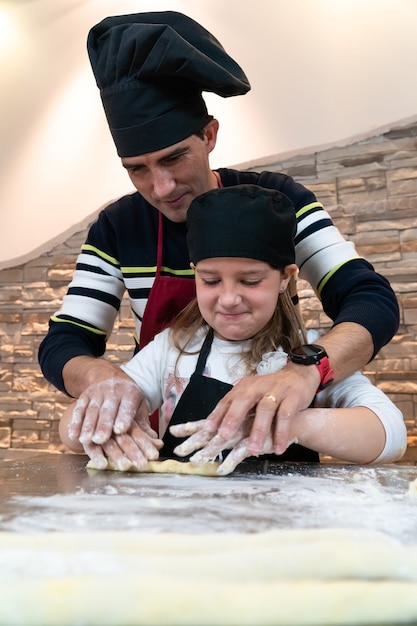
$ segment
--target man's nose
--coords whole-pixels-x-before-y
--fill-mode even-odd
[[[154,193],[157,198],[162,199],[168,197],[172,192],[175,188],[175,180],[168,171],[164,170],[155,170],[152,177],[153,183],[153,189]]]

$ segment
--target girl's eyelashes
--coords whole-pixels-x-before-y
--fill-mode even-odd
[[[262,279],[251,280],[243,279],[239,281],[242,285],[250,287],[259,285],[262,281]],[[201,279],[204,284],[208,286],[214,286],[218,285],[221,281],[221,279],[207,279],[203,278]]]
[[[201,279],[204,284],[208,286],[214,286],[220,283],[220,280],[218,279],[205,279],[203,278]]]

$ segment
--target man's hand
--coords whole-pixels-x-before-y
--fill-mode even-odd
[[[255,456],[261,454],[268,436],[272,437],[273,452],[278,455],[284,453],[289,444],[291,421],[296,414],[310,405],[315,395],[320,382],[320,376],[316,366],[297,365],[290,363],[278,372],[273,374],[247,377],[239,381],[234,387],[219,403],[206,420],[206,436],[211,432],[211,438],[218,436],[219,440],[229,441],[237,434],[247,415],[252,414],[252,423],[247,444],[249,454]]]
[[[76,402],[69,427],[69,434],[71,439],[78,439],[82,444],[91,442],[100,445],[106,443],[113,434],[120,435],[128,431],[135,418],[139,420],[144,427],[148,424],[148,408],[142,391],[127,375],[119,378],[111,378],[94,383],[84,391]]]
[[[78,446],[90,457],[97,468],[106,469],[109,461],[120,470],[126,470],[133,465],[142,468],[148,460],[154,460],[158,458],[162,442],[150,425],[148,408],[142,391],[127,375],[120,371],[117,376],[94,383],[85,389],[75,404],[67,410],[61,419],[60,430],[61,440],[71,449],[76,450]]]

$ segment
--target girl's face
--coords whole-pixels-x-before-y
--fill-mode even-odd
[[[296,265],[288,265],[283,273],[264,262],[252,259],[229,257],[220,257],[202,260],[195,266],[196,292],[199,308],[203,318],[214,330],[218,338],[234,341],[239,341],[251,338],[266,325],[274,313],[280,292],[284,291],[292,274],[297,270]]]

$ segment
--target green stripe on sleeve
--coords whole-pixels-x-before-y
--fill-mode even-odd
[[[326,274],[320,282],[317,289],[318,296],[320,296],[323,289],[327,283],[337,272],[342,266],[349,262],[353,260],[357,260],[358,257],[352,257],[350,258],[345,260],[335,266],[331,271]]]
[[[56,316],[51,316],[52,317],[50,319],[54,322],[61,323],[65,322],[66,323],[72,324],[75,326],[80,327],[98,335],[105,336],[106,334],[105,332],[96,328],[70,320],[66,319],[61,319],[60,317]]]
[[[115,258],[105,253],[94,246],[93,246],[89,244],[83,244],[81,248],[82,251],[91,251],[101,258],[112,264],[112,265],[119,266],[119,261]]]
[[[296,212],[296,217],[299,218],[313,209],[318,208],[324,209],[323,205],[319,202],[315,202],[311,203],[302,207],[301,209]]]

